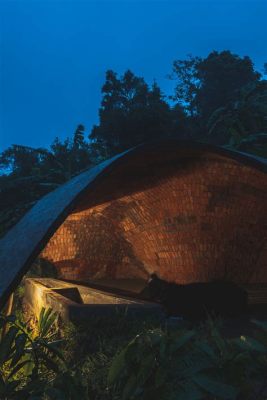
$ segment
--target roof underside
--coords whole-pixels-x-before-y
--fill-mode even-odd
[[[11,292],[15,289],[26,272],[54,233],[83,197],[84,193],[95,189],[100,182],[108,181],[109,177],[114,175],[118,169],[123,169],[125,165],[131,164],[134,168],[142,159],[142,163],[147,163],[147,173],[150,173],[151,166],[148,161],[155,156],[160,160],[162,154],[175,153],[177,160],[184,162],[186,158],[189,163],[197,157],[206,153],[220,156],[234,160],[238,163],[266,173],[267,169],[267,162],[258,158],[212,146],[191,142],[168,141],[159,143],[142,145],[120,154],[77,176],[54,191],[43,197],[0,241],[0,306],[4,304]],[[125,186],[131,177],[125,175]],[[109,196],[115,196],[111,189]]]

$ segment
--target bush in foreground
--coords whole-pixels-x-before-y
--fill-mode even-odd
[[[252,337],[242,336],[230,339],[223,336],[217,322],[209,319],[201,325],[195,326],[184,323],[174,326],[160,326],[159,321],[149,321],[131,320],[122,315],[111,318],[89,321],[80,327],[68,326],[63,327],[64,340],[60,339],[56,327],[56,317],[51,310],[42,310],[36,329],[31,329],[14,317],[1,318],[1,327],[8,323],[7,331],[0,343],[0,399],[7,400],[129,400],[242,400],[263,400],[267,398],[267,322],[254,321],[255,331]]]
[[[17,319],[13,316],[0,316],[1,339],[0,344],[0,400],[25,400],[58,399],[62,400],[87,399],[86,392],[86,388],[82,385],[79,371],[69,369],[59,348],[61,342],[55,329],[55,324],[58,316],[50,309],[46,310],[42,309],[38,321],[34,329],[30,329],[27,324]]]
[[[257,399],[262,400],[267,398],[267,323],[253,321],[259,330],[257,334],[258,339],[243,336],[232,339],[224,339],[213,322],[210,318],[201,329],[179,329],[175,331],[151,330],[138,335],[119,352],[113,360],[108,376],[108,384],[111,390],[117,393],[117,399],[124,400],[209,400],[222,399],[226,400],[245,399]]]

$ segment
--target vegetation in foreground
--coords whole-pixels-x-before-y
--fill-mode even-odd
[[[70,370],[64,359],[63,353],[58,349],[61,341],[55,328],[57,319],[57,315],[50,309],[46,310],[42,309],[38,321],[34,328],[30,328],[28,324],[19,319],[14,316],[0,316],[1,337],[0,348],[0,399],[5,400],[64,399],[85,398],[83,394],[85,390],[81,384],[78,376],[79,370]]]
[[[202,400],[246,400],[267,399],[267,322],[254,321],[255,331],[253,337],[226,338],[220,333],[222,322],[208,318],[205,323],[195,326],[182,322],[172,326],[149,320],[131,320],[120,314],[109,320],[99,319],[78,327],[68,325],[59,330],[56,315],[50,310],[42,310],[39,320],[34,329],[30,329],[26,324],[15,317],[1,317],[1,327],[8,323],[7,331],[0,341],[0,398],[4,400],[124,400]]]

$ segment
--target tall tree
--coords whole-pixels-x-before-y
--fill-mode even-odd
[[[20,176],[30,176],[33,172],[34,168],[38,168],[41,160],[40,155],[37,150],[27,146],[16,145],[12,145],[12,146],[3,151],[0,156],[0,168],[13,173],[14,174]]]
[[[212,113],[208,121],[208,137],[211,137],[212,141],[221,144],[230,143],[230,145],[234,147],[239,145],[243,140],[246,145],[250,143],[254,144],[255,140],[250,136],[257,135],[258,140],[262,140],[267,132],[267,121],[266,117],[267,113],[267,81],[263,80],[261,81],[244,86],[238,93],[234,101],[230,101],[226,106],[220,107]]]
[[[228,51],[216,52],[218,51],[213,51],[209,56],[198,63],[197,68],[197,76],[200,82],[199,88],[197,92],[195,100],[197,104],[198,111],[204,119],[208,118],[214,110],[225,105],[231,101],[235,100],[238,96],[240,90],[246,85],[257,82],[260,78],[260,74],[254,70],[253,63],[249,57],[245,56],[243,58]]]
[[[73,142],[73,146],[76,148],[82,148],[85,144],[85,140],[84,135],[85,127],[81,124],[79,124],[76,129],[74,133]]]
[[[89,143],[85,141],[84,133],[86,128],[81,124],[79,124],[76,129],[71,139],[69,138],[65,139],[63,142],[57,137],[51,146],[51,150],[54,157],[60,164],[60,168],[58,172],[62,175],[64,180],[67,180],[82,170],[91,166],[92,164],[92,154]]]
[[[195,98],[197,93],[199,89],[200,83],[199,79],[197,75],[197,67],[201,60],[201,57],[193,57],[192,55],[188,55],[188,59],[178,60],[173,61],[173,70],[171,75],[169,76],[171,80],[176,80],[176,84],[174,94],[171,99],[175,101],[187,111],[192,118],[197,112],[197,107],[195,103]]]
[[[102,88],[102,92],[103,96],[99,113],[100,124],[93,127],[90,137],[93,142],[105,147],[108,155],[116,153],[141,143],[163,137],[171,130],[170,113],[170,108],[159,88],[155,82],[150,89],[144,79],[136,76],[130,71],[126,71],[124,75],[118,78],[117,74],[111,70],[106,72],[106,81]]]
[[[224,106],[237,97],[239,90],[247,84],[259,81],[260,77],[259,73],[255,71],[253,64],[250,58],[246,56],[243,58],[228,51],[217,52],[213,50],[206,58],[202,58],[189,56],[187,60],[176,60],[173,64],[173,73],[172,77],[177,80],[177,83],[173,99],[184,106],[191,116],[198,115],[205,123],[213,111]]]

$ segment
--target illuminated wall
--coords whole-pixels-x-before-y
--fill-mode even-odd
[[[102,179],[100,183],[83,195],[78,205],[54,234],[40,256],[46,258],[55,264],[62,278],[80,280],[99,278],[147,278],[148,274],[155,272],[164,279],[181,283],[226,278],[239,282],[267,282],[266,210],[266,174],[257,169],[221,155],[202,153],[184,153],[177,157],[177,151],[165,153],[153,152],[142,158],[142,154],[128,162],[112,173]]]

